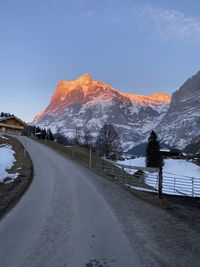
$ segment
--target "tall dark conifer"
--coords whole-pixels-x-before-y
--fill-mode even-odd
[[[47,131],[47,140],[54,141],[54,137],[52,133],[50,128],[48,128]]]
[[[162,167],[163,163],[163,162],[160,151],[160,145],[158,140],[157,135],[154,131],[152,131],[148,140],[148,143],[146,153],[146,167],[153,167],[158,168]]]

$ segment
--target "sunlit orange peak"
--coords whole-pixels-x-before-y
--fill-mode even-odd
[[[85,81],[91,81],[92,79],[92,77],[87,73],[85,73],[85,74],[77,78],[77,80],[82,81],[80,80]]]
[[[170,103],[171,101],[171,97],[166,93],[154,93],[150,95],[149,96],[149,97],[157,101],[162,102]]]
[[[34,121],[37,121],[38,120],[44,115],[45,111],[42,111],[42,112],[34,117]]]
[[[171,102],[171,98],[168,94],[164,93],[155,93],[151,95],[147,96],[139,95],[124,93],[122,94],[127,97],[134,102],[144,104],[154,104],[155,102],[158,103],[169,103]]]

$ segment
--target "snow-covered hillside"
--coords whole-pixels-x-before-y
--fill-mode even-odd
[[[81,77],[73,81],[60,81],[51,99],[51,101],[47,108],[39,115],[35,117],[34,124],[42,127],[49,128],[55,133],[55,132],[59,131],[69,137],[74,136],[76,129],[82,131],[87,127],[95,137],[98,133],[100,128],[105,123],[112,123],[116,129],[120,136],[125,150],[132,148],[135,145],[142,142],[149,136],[149,132],[157,126],[168,110],[171,99],[166,93],[159,93],[146,96],[127,94],[117,91],[107,84],[93,80],[87,73]]]

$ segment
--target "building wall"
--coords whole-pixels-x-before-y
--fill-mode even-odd
[[[0,130],[1,132],[14,134],[21,135],[22,132],[25,126],[16,119],[15,118],[11,118],[3,121],[0,121]]]
[[[15,134],[20,135],[21,135],[22,131],[22,130],[10,128],[1,127],[0,125],[0,132],[7,133]]]

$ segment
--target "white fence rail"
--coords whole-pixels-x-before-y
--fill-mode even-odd
[[[163,177],[162,186],[162,191],[164,194],[177,195],[187,196],[194,197],[200,197],[200,178],[195,178],[190,176],[180,175],[173,173],[165,172],[164,170],[162,177]],[[134,166],[129,166],[121,164],[116,165],[120,167],[129,173],[133,175],[134,175],[137,170],[143,171],[144,173],[144,183],[152,187],[152,190],[148,190],[148,191],[158,192],[159,184],[159,174],[158,176],[159,169],[153,168],[149,168]],[[132,186],[133,188],[138,190],[147,191],[145,187]]]

